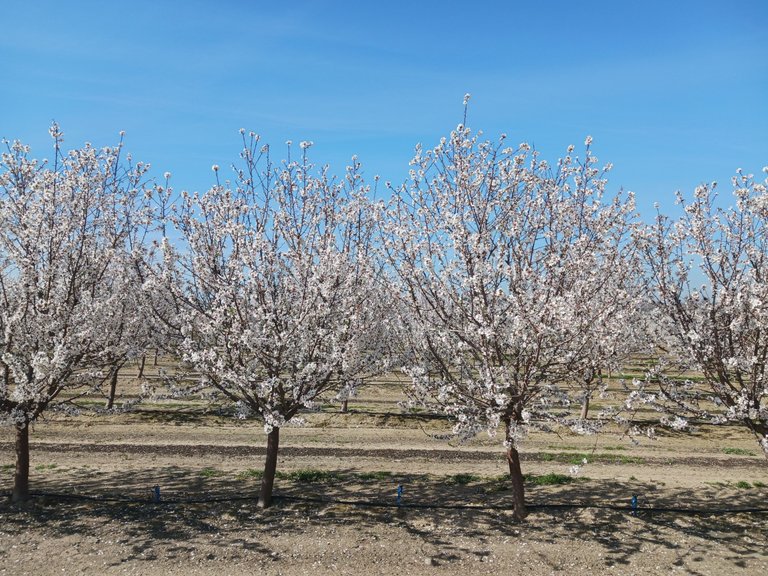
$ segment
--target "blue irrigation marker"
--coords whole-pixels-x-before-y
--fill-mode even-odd
[[[634,494],[631,499],[631,506],[632,510],[631,514],[634,516],[637,516],[638,500],[638,495]]]
[[[160,488],[159,485],[155,485],[153,489],[153,499],[155,503],[159,503],[161,500],[160,492]]]
[[[396,502],[397,506],[401,506],[401,502],[403,493],[403,486],[401,483],[397,488],[397,495]]]

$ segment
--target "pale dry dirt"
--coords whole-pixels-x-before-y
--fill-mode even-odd
[[[459,447],[437,437],[449,428],[443,419],[401,413],[397,386],[383,385],[364,389],[345,415],[328,408],[308,416],[307,426],[282,430],[275,506],[265,511],[255,507],[266,438],[257,422],[240,422],[192,403],[153,404],[125,414],[46,419],[35,426],[32,435],[31,487],[36,496],[26,506],[12,506],[6,496],[0,503],[0,574],[193,574],[527,574],[768,574],[768,467],[754,440],[738,427],[704,428],[693,434],[671,434],[634,446],[613,432],[594,437],[534,434],[523,444],[524,472],[533,475],[526,490],[531,512],[525,523],[513,521],[501,440],[484,436]],[[11,430],[3,429],[0,438],[0,493],[10,494],[14,460]],[[589,460],[572,482],[559,485],[536,485],[535,477],[553,473],[564,475],[584,454]],[[629,509],[631,495],[638,494],[640,510],[633,516]],[[403,486],[401,508],[396,506],[397,486]],[[161,502],[153,502],[153,487],[160,486]]]

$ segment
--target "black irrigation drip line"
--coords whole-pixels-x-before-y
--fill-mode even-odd
[[[99,496],[80,494],[70,494],[39,492],[30,492],[30,496],[37,497],[43,497],[67,500],[78,500],[96,502],[110,502],[121,503],[162,505],[163,504],[199,504],[257,500],[257,497],[247,496],[212,497],[198,498],[168,498],[164,497],[159,501],[147,498],[141,498],[126,496]]]
[[[669,512],[694,515],[703,514],[768,513],[768,508],[736,508],[709,510],[679,508],[671,507],[656,507],[638,506],[634,508],[626,505],[594,504],[561,504],[531,503],[525,505],[528,510],[536,510],[559,509],[565,510],[572,509],[601,509],[631,512]],[[404,504],[398,505],[394,503],[359,501],[292,496],[275,496],[274,499],[320,503],[350,505],[364,507],[375,507],[417,509],[475,510],[513,510],[513,506],[505,505],[473,505],[451,504]]]
[[[634,508],[626,505],[562,503],[530,503],[525,506],[530,510],[563,510],[596,509],[619,511],[633,513],[672,513],[686,515],[768,514],[768,508],[724,508],[712,509],[638,506]],[[351,500],[328,498],[279,495],[274,495],[272,500],[328,504],[336,504],[367,508],[382,508],[428,510],[504,511],[514,510],[512,505],[492,505],[436,504],[402,503],[398,504],[391,502]],[[125,496],[100,496],[39,492],[31,492],[29,496],[85,501],[159,505],[198,504],[251,501],[259,500],[254,496],[241,496],[190,498],[162,498],[159,502],[150,499]]]

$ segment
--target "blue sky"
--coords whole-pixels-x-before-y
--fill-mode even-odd
[[[3,32],[0,36],[0,136],[29,143],[38,157],[51,155],[47,129],[54,118],[63,127],[67,146],[115,144],[120,130],[126,130],[126,146],[136,159],[151,163],[156,176],[171,170],[175,189],[204,190],[213,183],[212,164],[227,166],[238,158],[240,127],[259,133],[278,153],[286,140],[313,140],[312,159],[340,174],[353,153],[361,158],[366,175],[403,182],[415,143],[432,146],[462,120],[462,95],[472,93],[468,124],[492,138],[505,131],[513,142],[529,141],[554,161],[571,142],[578,146],[591,133],[596,156],[615,165],[610,185],[635,191],[641,212],[648,216],[655,201],[671,208],[674,190],[690,191],[699,183],[718,180],[728,192],[728,180],[738,166],[756,173],[768,162],[768,2],[761,0],[534,2],[307,2],[183,1],[79,2],[3,1]]]

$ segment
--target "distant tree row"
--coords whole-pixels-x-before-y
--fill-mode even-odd
[[[607,191],[608,165],[600,166],[588,138],[578,154],[572,145],[556,163],[547,163],[528,145],[509,146],[504,135],[493,143],[461,124],[433,148],[417,147],[406,183],[387,186],[387,199],[376,200],[355,158],[340,180],[309,162],[309,142],[300,143],[298,157],[276,162],[258,136],[241,130],[243,148],[229,180],[214,165],[215,183],[207,192],[174,194],[167,172],[162,184],[150,181],[147,166],[123,157],[123,146],[62,150],[62,133],[53,125],[54,160],[37,162],[23,143],[7,141],[0,165],[0,416],[16,429],[16,465],[13,500],[29,498],[29,427],[47,408],[76,408],[78,396],[108,388],[113,400],[119,367],[160,347],[203,376],[187,393],[211,392],[234,406],[238,415],[263,421],[268,447],[259,505],[270,506],[281,428],[319,401],[347,399],[366,380],[395,369],[409,375],[408,401],[453,417],[455,435],[462,438],[503,430],[516,517],[526,517],[519,447],[528,430],[565,428],[589,435],[611,421],[633,430],[632,412],[648,405],[659,412],[660,424],[685,429],[691,419],[716,424],[736,421],[753,432],[768,457],[768,229],[768,183],[738,171],[734,183],[735,206],[718,209],[713,185],[698,188],[677,221],[659,214],[651,225],[641,222],[631,194]],[[589,419],[590,400],[604,393],[607,375],[618,373],[634,352],[659,358],[644,377],[625,383],[626,397]],[[692,371],[703,373],[703,380],[683,376]]]

